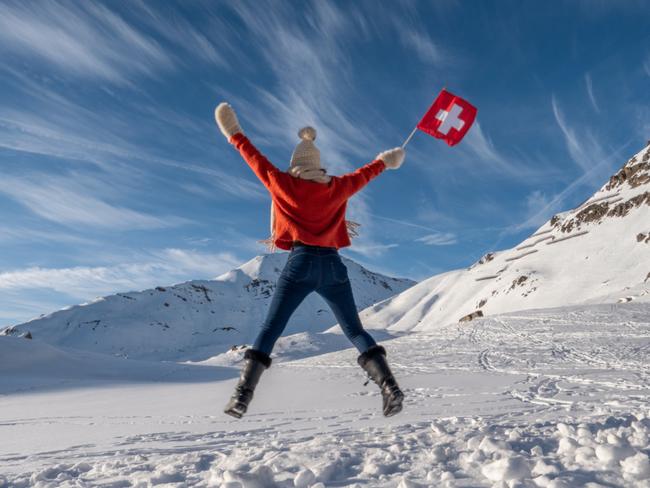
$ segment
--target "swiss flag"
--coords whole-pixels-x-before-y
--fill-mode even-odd
[[[460,142],[471,126],[475,119],[477,113],[477,109],[465,100],[443,89],[433,104],[417,125],[417,128],[437,138],[444,140],[449,146],[453,146]]]

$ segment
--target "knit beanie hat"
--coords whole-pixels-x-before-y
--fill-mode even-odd
[[[290,161],[290,167],[299,166],[303,169],[320,169],[320,152],[315,145],[313,141],[316,139],[316,130],[313,128],[308,126],[299,130],[298,135],[301,140],[295,148]]]

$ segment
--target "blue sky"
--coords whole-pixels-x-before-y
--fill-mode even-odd
[[[286,168],[301,126],[316,126],[322,163],[332,175],[348,172],[403,141],[443,86],[478,106],[478,121],[461,144],[452,148],[420,132],[409,145],[402,169],[385,172],[349,202],[348,218],[361,223],[360,235],[342,254],[380,272],[417,279],[470,264],[486,252],[514,245],[556,212],[580,204],[650,138],[650,2],[571,1],[427,2],[408,1],[226,2],[4,2],[0,6],[0,325],[7,325],[102,295],[193,279],[213,277],[266,251],[257,241],[268,236],[269,199],[262,185],[219,133],[213,121],[214,106],[225,99],[236,108],[245,131],[279,168]]]

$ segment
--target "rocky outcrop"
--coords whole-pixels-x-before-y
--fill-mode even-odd
[[[606,201],[602,203],[596,203],[588,206],[584,209],[577,213],[575,218],[563,224],[561,228],[561,232],[570,232],[575,224],[578,228],[581,223],[597,222],[607,215],[609,209],[609,205]]]
[[[495,254],[490,252],[491,253],[488,253],[483,256],[469,268],[467,269],[471,269],[477,266],[486,264],[487,263],[493,260],[495,256]]]
[[[7,327],[0,331],[0,336],[18,336],[22,338],[29,339],[33,339],[32,333],[29,330],[21,333],[15,326]]]
[[[629,189],[636,189],[644,185],[650,184],[650,146],[640,158],[636,156],[630,159],[617,173],[610,177],[609,181],[600,191],[615,191],[615,193],[599,197],[598,201],[581,208],[571,218],[564,218],[560,215],[553,216],[550,222],[551,227],[565,233],[569,233],[587,224],[599,224],[607,217],[624,217],[633,209],[645,205],[650,205],[650,192],[645,192],[629,197]],[[628,198],[624,201],[619,201],[623,198],[615,198],[621,193],[622,187],[626,187]]]
[[[593,223],[599,224],[605,217],[624,217],[633,209],[645,205],[650,205],[650,192],[645,192],[631,198],[626,201],[613,204],[606,201],[605,202],[595,203],[586,207],[577,213],[573,218],[560,222],[556,219],[554,226],[564,233],[568,233],[581,228],[582,225]]]
[[[517,286],[521,286],[522,285],[528,280],[528,276],[524,275],[521,276],[517,278],[518,279],[513,280],[510,290],[514,290]]]
[[[611,190],[618,187],[627,182],[632,188],[635,188],[646,183],[650,182],[650,150],[647,150],[644,154],[640,162],[637,161],[636,157],[632,158],[621,170],[611,177],[605,188]]]
[[[459,321],[460,322],[468,322],[473,320],[484,316],[483,312],[480,310],[476,311],[462,317]]]
[[[642,205],[650,205],[650,192],[645,192],[632,198],[625,202],[618,203],[613,209],[608,212],[608,216],[618,217],[622,217],[628,214],[631,209],[640,207]]]

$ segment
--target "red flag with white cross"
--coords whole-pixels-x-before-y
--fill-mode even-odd
[[[444,140],[449,146],[453,146],[459,143],[468,131],[476,117],[477,109],[467,101],[443,89],[427,112],[416,126],[416,128],[434,137]],[[402,146],[403,148],[413,135],[413,132]]]

